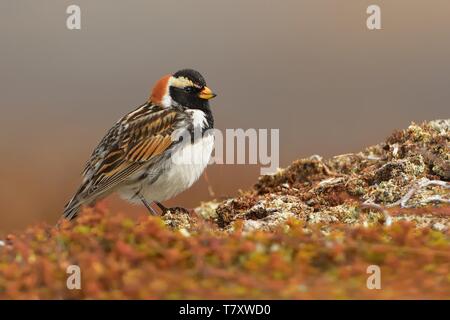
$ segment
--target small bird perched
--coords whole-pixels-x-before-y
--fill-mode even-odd
[[[207,87],[203,76],[197,71],[190,69],[184,69],[173,74],[162,77],[155,85],[148,101],[123,117],[110,129],[93,152],[85,167],[81,186],[65,207],[63,216],[69,220],[76,217],[82,205],[91,205],[100,199],[114,192],[118,192],[121,197],[135,203],[142,202],[152,214],[157,214],[151,206],[152,201],[164,212],[168,210],[160,202],[171,198],[190,187],[201,175],[208,163],[213,149],[214,137],[211,130],[214,123],[208,100],[217,96]]]

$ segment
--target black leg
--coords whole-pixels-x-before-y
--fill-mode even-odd
[[[158,215],[157,213],[146,200],[141,194],[138,194],[138,195],[140,199],[144,205],[149,211],[149,213],[156,216]]]

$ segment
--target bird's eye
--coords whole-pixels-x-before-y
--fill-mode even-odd
[[[188,93],[193,93],[194,92],[194,88],[190,86],[186,87],[183,89]]]

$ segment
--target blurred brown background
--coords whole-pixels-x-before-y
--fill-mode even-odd
[[[161,1],[73,1],[23,0],[0,2],[0,146],[1,150],[0,183],[0,232],[8,232],[38,221],[54,223],[59,216],[63,206],[81,181],[80,173],[90,153],[106,131],[117,119],[146,100],[151,84],[162,75],[186,67],[196,68],[204,74],[209,84],[219,95],[212,103],[218,128],[280,128],[280,165],[285,166],[298,157],[319,154],[326,156],[355,151],[384,139],[393,129],[406,127],[410,122],[449,117],[450,45],[450,2],[441,0],[424,1],[400,0],[393,1],[333,0],[280,0],[211,1],[205,0]],[[230,195],[253,184],[259,172],[258,166],[215,165],[208,169],[209,180],[218,196]],[[210,198],[205,181],[202,177],[195,186],[169,203],[190,207]],[[366,27],[366,7],[371,4],[381,5],[383,30],[370,32]],[[66,30],[66,7],[71,4],[80,4],[82,12],[82,31]],[[134,207],[113,197],[107,200],[115,209],[144,213],[144,208]]]

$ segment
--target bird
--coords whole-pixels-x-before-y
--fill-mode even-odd
[[[74,195],[64,207],[63,217],[68,220],[74,219],[79,214],[81,206],[92,206],[99,200],[115,192],[122,198],[132,203],[142,203],[153,216],[158,214],[151,204],[156,204],[164,214],[171,209],[187,210],[179,207],[167,208],[160,202],[170,199],[190,187],[202,174],[209,162],[214,144],[214,120],[209,101],[217,95],[207,86],[204,78],[198,71],[191,69],[184,69],[162,77],[155,84],[147,101],[117,121],[106,134],[91,154],[82,173],[82,183]]]

